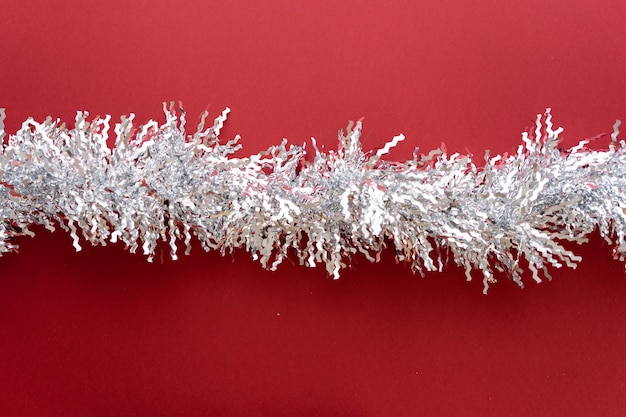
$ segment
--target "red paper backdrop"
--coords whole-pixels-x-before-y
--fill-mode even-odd
[[[449,265],[443,273],[414,277],[387,252],[381,264],[371,265],[360,257],[338,282],[328,278],[323,270],[285,264],[277,273],[266,272],[241,251],[225,258],[194,248],[190,257],[153,264],[114,245],[74,252],[69,235],[40,230],[35,239],[21,239],[20,253],[0,258],[0,416],[115,416],[258,415],[262,416],[569,415],[625,415],[626,279],[622,265],[611,259],[610,249],[598,236],[580,250],[585,260],[576,271],[554,271],[554,282],[520,289],[506,281],[493,286],[485,297],[479,280],[466,284],[462,271]],[[336,132],[351,119],[364,117],[364,147],[372,148],[401,132],[409,138],[390,157],[406,159],[416,145],[427,151],[445,141],[449,150],[476,153],[513,151],[536,115],[550,106],[568,144],[610,130],[616,118],[626,118],[626,58],[624,40],[626,2],[620,0],[568,1],[296,1],[4,1],[0,7],[0,104],[8,109],[7,130],[13,133],[28,115],[40,119],[49,114],[72,122],[76,110],[89,110],[92,115],[136,113],[138,122],[161,117],[162,100],[183,100],[191,123],[207,105],[214,117],[227,105],[233,110],[223,136],[243,135],[244,155],[278,143],[284,137],[299,143],[313,136],[328,147],[336,146]]]

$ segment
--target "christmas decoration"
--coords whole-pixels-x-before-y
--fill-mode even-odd
[[[469,281],[473,269],[482,272],[485,293],[499,271],[509,275],[521,287],[523,270],[527,268],[536,282],[549,275],[547,266],[575,268],[581,258],[563,246],[566,241],[582,243],[596,230],[613,245],[614,256],[623,262],[626,254],[626,145],[617,139],[619,122],[615,123],[608,151],[589,150],[585,141],[566,151],[557,146],[562,128],[554,130],[549,109],[537,117],[535,134],[525,133],[516,154],[486,157],[482,166],[477,165],[469,155],[447,154],[440,148],[401,163],[381,159],[405,137],[397,135],[380,150],[365,153],[360,145],[361,123],[351,123],[345,132],[340,130],[338,150],[321,152],[312,139],[313,154],[308,158],[306,146],[288,145],[286,141],[261,153],[238,159],[231,155],[241,147],[238,136],[224,144],[218,136],[230,109],[218,116],[211,127],[205,128],[206,112],[194,134],[185,133],[185,112],[164,104],[165,124],[152,121],[135,128],[132,114],[115,125],[116,141],[112,149],[107,146],[110,116],[89,121],[87,112],[78,112],[74,129],[48,118],[42,124],[28,118],[17,133],[4,138],[4,110],[0,110],[0,136],[5,142],[0,157],[0,253],[15,251],[14,237],[33,234],[28,227],[41,224],[52,231],[58,225],[70,234],[77,252],[85,241],[97,246],[121,240],[132,253],[139,249],[152,261],[159,239],[167,242],[176,260],[181,241],[188,255],[194,236],[205,250],[231,251],[242,247],[265,267],[273,270],[289,256],[306,266],[322,265],[336,279],[354,256],[362,256],[375,263],[386,246],[394,247],[397,262],[407,262],[414,272],[441,271],[449,259],[464,268]]]

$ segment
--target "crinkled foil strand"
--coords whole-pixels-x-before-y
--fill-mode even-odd
[[[42,124],[28,118],[17,133],[9,136],[0,156],[0,253],[15,251],[14,236],[33,235],[29,227],[36,224],[54,230],[58,224],[70,234],[77,252],[85,240],[95,246],[121,241],[133,252],[140,250],[152,261],[159,240],[166,241],[175,260],[181,243],[188,255],[193,237],[207,250],[229,251],[242,247],[265,267],[273,270],[288,257],[297,258],[302,265],[313,267],[321,263],[335,279],[357,253],[374,262],[388,244],[394,245],[397,261],[408,263],[414,272],[441,271],[448,258],[465,269],[469,281],[473,269],[482,272],[485,293],[499,270],[522,286],[523,269],[528,269],[537,283],[549,276],[547,266],[575,268],[581,258],[566,248],[565,241],[581,243],[596,229],[613,247],[614,257],[624,262],[626,251],[626,145],[617,139],[619,120],[615,125],[608,151],[589,150],[585,141],[567,151],[557,148],[561,128],[554,130],[549,109],[537,117],[535,135],[524,134],[516,153],[485,158],[484,166],[477,166],[469,155],[447,154],[441,148],[399,164],[381,159],[405,137],[399,134],[377,152],[364,152],[360,143],[361,123],[350,124],[345,132],[340,132],[338,150],[321,152],[312,140],[313,154],[309,158],[304,146],[287,145],[286,141],[261,153],[238,159],[231,155],[240,148],[238,136],[224,144],[218,136],[230,109],[218,116],[211,127],[205,128],[206,113],[194,134],[185,134],[185,114],[164,105],[166,123],[151,122],[135,127],[132,114],[115,125],[116,141],[112,150],[107,145],[110,117],[88,120],[87,112],[78,112],[74,129],[47,118]],[[0,110],[0,137],[4,138],[4,110]]]

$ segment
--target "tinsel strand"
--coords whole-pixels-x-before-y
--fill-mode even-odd
[[[557,148],[561,128],[554,130],[549,109],[537,117],[534,135],[522,134],[523,144],[511,155],[486,156],[481,167],[469,156],[437,149],[402,163],[385,161],[382,157],[405,138],[399,134],[377,152],[364,152],[359,141],[362,123],[351,123],[345,132],[340,130],[338,150],[322,152],[312,140],[313,154],[308,159],[306,147],[283,143],[243,159],[231,156],[240,148],[238,136],[224,144],[218,136],[230,109],[218,116],[211,127],[205,128],[206,113],[194,134],[185,134],[185,114],[165,105],[165,124],[152,121],[135,128],[132,114],[115,125],[116,140],[112,149],[107,146],[110,116],[89,121],[87,112],[78,112],[74,129],[47,118],[42,124],[28,118],[16,134],[9,135],[0,155],[0,254],[16,250],[14,237],[33,234],[28,227],[41,224],[51,231],[58,225],[69,233],[78,252],[82,239],[96,246],[121,241],[133,252],[139,249],[152,261],[159,239],[168,242],[172,259],[176,259],[181,241],[188,255],[193,235],[205,250],[231,251],[242,247],[265,267],[274,270],[289,256],[306,266],[323,265],[335,279],[358,253],[375,263],[386,246],[393,245],[397,262],[408,262],[413,272],[441,271],[448,257],[465,269],[468,281],[474,269],[482,273],[485,293],[499,270],[522,286],[523,264],[530,270],[536,283],[549,276],[547,266],[575,268],[581,258],[563,246],[566,240],[582,244],[595,229],[613,246],[613,256],[623,262],[626,254],[626,145],[618,139],[619,121],[615,123],[608,150],[589,150],[585,140],[567,151]],[[0,138],[4,139],[4,110],[0,109]]]

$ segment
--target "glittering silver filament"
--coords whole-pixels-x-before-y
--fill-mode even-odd
[[[306,159],[305,147],[282,144],[243,159],[230,156],[240,148],[237,137],[223,144],[218,137],[230,109],[226,109],[208,129],[204,127],[205,114],[195,134],[185,133],[185,117],[164,106],[166,121],[162,126],[153,121],[135,128],[132,115],[115,124],[116,141],[112,150],[107,145],[110,117],[88,121],[86,112],[78,112],[73,130],[49,118],[41,124],[28,118],[17,133],[9,136],[0,156],[0,254],[15,250],[14,236],[34,234],[27,228],[37,223],[53,231],[58,224],[70,234],[77,251],[85,241],[95,245],[121,241],[133,252],[140,249],[151,262],[159,239],[168,243],[174,260],[182,241],[188,255],[194,237],[205,250],[227,251],[242,247],[265,267],[274,270],[287,256],[294,256],[305,266],[323,265],[335,279],[357,253],[376,262],[384,248],[392,243],[398,261],[408,262],[414,272],[441,270],[447,255],[464,268],[469,281],[472,269],[482,271],[485,293],[496,271],[503,271],[522,286],[522,264],[527,266],[536,282],[548,276],[547,266],[575,268],[581,258],[562,245],[567,241],[581,243],[595,230],[614,245],[614,256],[624,262],[626,251],[626,145],[617,139],[619,122],[615,124],[608,151],[588,150],[585,141],[565,152],[556,146],[562,129],[553,130],[550,112],[538,116],[534,135],[524,134],[516,154],[486,158],[484,166],[477,166],[470,157],[436,150],[400,164],[380,159],[405,138],[397,135],[377,153],[365,153],[359,142],[361,123],[351,124],[341,135],[337,151],[320,152],[313,141],[314,159]],[[4,138],[4,110],[0,110],[0,138]]]

